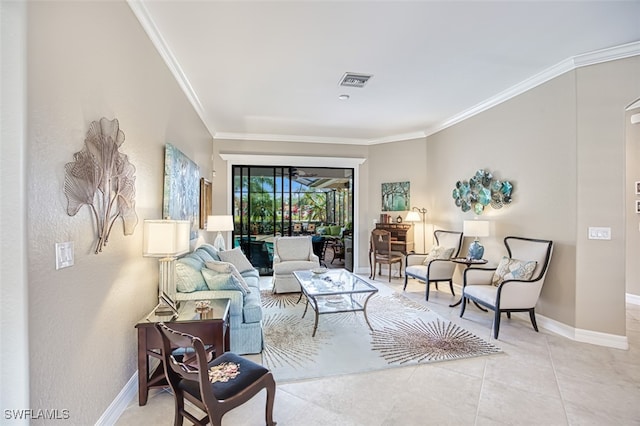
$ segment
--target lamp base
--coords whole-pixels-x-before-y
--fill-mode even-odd
[[[477,241],[479,240],[475,240],[469,246],[467,258],[473,260],[478,260],[482,259],[484,252],[484,247]]]
[[[226,249],[225,246],[225,241],[220,231],[218,231],[218,233],[214,241],[214,247],[219,251],[223,251]]]

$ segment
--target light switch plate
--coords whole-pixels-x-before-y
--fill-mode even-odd
[[[603,240],[611,240],[611,228],[609,227],[589,227],[588,230],[588,239]]]
[[[62,243],[55,243],[56,263],[56,270],[68,267],[73,266],[74,262],[74,247],[73,242],[66,242]]]

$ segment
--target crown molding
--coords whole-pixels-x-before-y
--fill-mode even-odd
[[[317,143],[332,144],[341,144],[364,145],[370,144],[368,139],[352,138],[326,137],[313,136],[293,135],[261,134],[244,133],[216,132],[213,137],[217,140],[249,140],[256,141],[279,142]]]
[[[492,97],[436,125],[432,126],[425,131],[425,135],[429,136],[474,116],[528,91],[565,73],[576,69],[582,67],[625,58],[640,55],[640,41],[579,55],[569,58],[527,79]]]
[[[214,139],[243,140],[254,140],[274,142],[318,143],[333,144],[370,145],[403,141],[427,137],[472,117],[526,92],[563,74],[581,67],[617,60],[640,55],[640,41],[633,42],[618,46],[574,56],[559,63],[537,74],[482,102],[422,131],[407,133],[372,139],[355,138],[324,137],[304,135],[287,135],[215,132],[205,118],[204,110],[198,97],[185,74],[150,16],[146,7],[141,0],[126,0],[129,6],[163,59],[195,110],[201,121]]]
[[[211,136],[215,134],[214,130],[210,127],[205,119],[204,109],[197,95],[189,81],[165,40],[162,36],[155,23],[150,16],[147,7],[139,0],[127,0],[127,3],[167,66],[178,84],[186,96],[205,127]]]

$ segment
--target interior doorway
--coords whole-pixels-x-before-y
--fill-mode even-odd
[[[315,243],[314,247],[329,237],[342,249],[339,265],[353,271],[352,238],[354,215],[354,168],[239,165],[233,165],[232,170],[232,211],[234,218],[233,247],[240,247],[251,262],[262,275],[272,274],[273,256],[273,241],[276,236],[310,235]]]

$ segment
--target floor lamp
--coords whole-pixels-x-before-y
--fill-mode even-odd
[[[406,215],[405,221],[410,222],[422,222],[423,226],[423,246],[422,248],[423,252],[426,252],[426,218],[427,208],[421,208],[413,207],[411,211]]]
[[[143,228],[143,257],[159,257],[159,275],[158,304],[153,312],[158,316],[165,316],[177,314],[175,271],[175,261],[178,256],[189,251],[191,225],[190,221],[168,220],[145,220]]]

